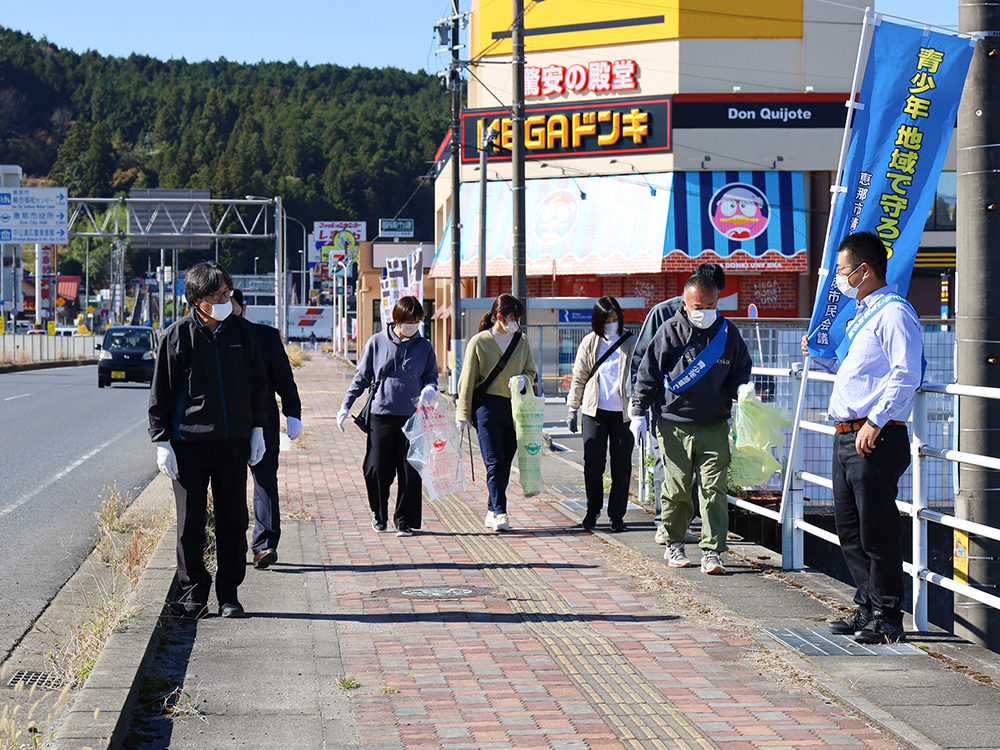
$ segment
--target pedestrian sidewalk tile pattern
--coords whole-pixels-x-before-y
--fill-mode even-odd
[[[316,518],[345,674],[361,685],[351,696],[360,747],[388,748],[672,748],[724,748],[728,750],[818,747],[899,748],[900,744],[793,679],[782,679],[762,666],[767,653],[745,636],[699,622],[697,612],[667,612],[656,596],[608,563],[595,536],[578,531],[543,498],[523,499],[514,480],[510,494],[511,534],[497,534],[484,529],[486,483],[471,484],[469,492],[424,503],[423,528],[410,539],[372,531],[361,469],[366,437],[349,420],[342,435],[334,420],[352,372],[329,358],[322,357],[296,373],[304,408],[307,448],[282,455],[284,492],[310,505]],[[421,595],[418,590],[451,589],[452,596]],[[480,462],[475,477],[486,476]]]

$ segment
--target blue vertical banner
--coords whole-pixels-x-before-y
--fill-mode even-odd
[[[856,308],[855,301],[840,294],[834,283],[838,245],[847,234],[866,230],[878,234],[888,249],[887,284],[896,284],[905,297],[920,241],[955,124],[957,112],[975,45],[974,39],[881,21],[876,17],[859,98],[855,107],[849,147],[841,182],[842,192],[837,196],[816,299],[807,336],[811,356],[833,358]]]

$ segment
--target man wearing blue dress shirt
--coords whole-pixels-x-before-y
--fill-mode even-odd
[[[852,634],[860,644],[905,641],[902,620],[903,581],[900,515],[895,504],[899,479],[910,463],[909,440],[905,423],[912,410],[914,399],[922,380],[923,351],[919,319],[910,304],[898,294],[896,285],[886,285],[887,251],[877,234],[862,232],[846,236],[838,248],[836,287],[842,295],[857,299],[857,312],[835,360],[815,360],[836,375],[828,413],[836,427],[833,463],[833,486],[836,526],[844,558],[854,580],[856,611],[846,618],[829,622],[828,629],[835,634]]]

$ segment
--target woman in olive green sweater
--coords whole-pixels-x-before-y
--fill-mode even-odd
[[[511,403],[511,389],[516,388],[523,393],[533,386],[536,368],[527,340],[519,331],[519,322],[524,313],[524,306],[518,299],[508,294],[501,294],[480,322],[480,332],[469,341],[459,383],[456,419],[460,432],[466,431],[475,424],[486,470],[489,496],[484,526],[499,531],[509,531],[506,491],[517,446]],[[495,369],[507,352],[509,347],[513,348],[503,368],[494,374]]]

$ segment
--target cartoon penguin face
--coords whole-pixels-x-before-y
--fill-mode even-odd
[[[576,194],[561,189],[545,198],[538,206],[533,215],[532,223],[534,234],[539,241],[547,246],[566,240],[576,223],[579,211],[578,199]]]
[[[741,183],[731,183],[718,190],[710,202],[709,217],[714,228],[728,239],[738,241],[751,240],[763,233],[768,225],[770,217],[770,207],[764,194],[754,186]]]

